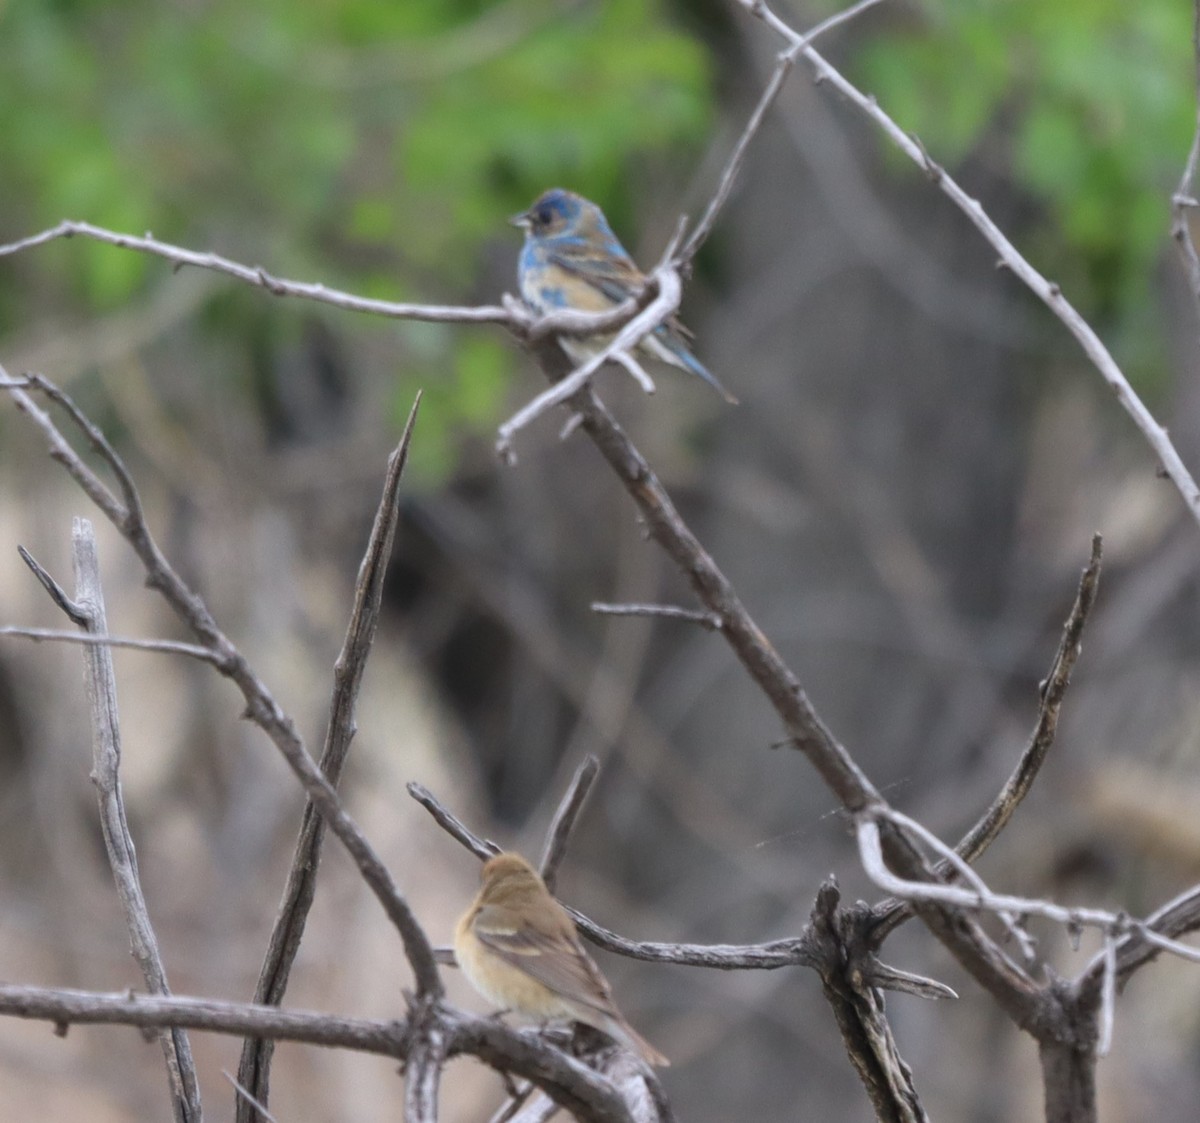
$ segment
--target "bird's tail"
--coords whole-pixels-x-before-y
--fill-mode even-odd
[[[687,349],[677,353],[680,360],[687,370],[704,380],[730,404],[739,404],[739,399],[724,387],[720,381],[701,363]]]
[[[650,1065],[660,1067],[670,1066],[670,1061],[639,1034],[619,1015],[615,1017],[610,1014],[605,1019],[604,1030],[613,1038],[639,1054]]]
[[[718,380],[691,352],[686,343],[677,330],[672,330],[676,325],[663,325],[654,333],[643,341],[642,346],[657,358],[688,371],[706,382],[730,404],[738,404],[738,399],[725,388]]]

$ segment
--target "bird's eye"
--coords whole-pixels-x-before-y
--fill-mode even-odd
[[[537,209],[535,216],[536,221],[539,226],[549,226],[554,218],[553,211],[547,204]]]

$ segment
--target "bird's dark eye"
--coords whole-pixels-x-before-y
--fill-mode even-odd
[[[547,226],[551,224],[554,216],[552,208],[548,205],[543,205],[536,210],[535,217],[536,223],[540,226]]]

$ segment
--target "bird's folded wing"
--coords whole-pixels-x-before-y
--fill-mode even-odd
[[[604,1015],[611,1015],[615,1009],[607,982],[574,935],[559,931],[545,931],[526,924],[513,924],[505,909],[486,906],[478,913],[474,926],[476,934],[483,943],[511,965],[524,972],[562,997],[589,1007]]]
[[[598,254],[593,246],[581,242],[565,241],[561,244],[549,247],[548,259],[553,264],[582,280],[600,292],[613,303],[620,303],[639,291],[645,282],[644,276],[624,251]]]

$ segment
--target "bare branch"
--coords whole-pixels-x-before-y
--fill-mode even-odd
[[[335,664],[329,723],[319,768],[330,785],[337,786],[355,730],[356,701],[377,626],[385,572],[391,552],[398,515],[399,484],[406,462],[421,397],[418,393],[399,443],[389,459],[384,487],[357,580],[350,620],[343,645]],[[314,895],[324,835],[324,820],[311,799],[306,804],[283,896],[268,943],[255,991],[256,1003],[281,1004],[300,944]],[[237,1078],[253,1095],[237,1103],[236,1118],[242,1123],[252,1123],[257,1109],[253,1100],[268,1101],[272,1043],[269,1039],[249,1039],[244,1045]]]
[[[214,271],[277,296],[302,298],[346,310],[404,320],[468,324],[489,323],[505,326],[520,338],[536,339],[554,335],[589,335],[610,330],[625,324],[653,298],[650,284],[644,294],[598,314],[564,309],[538,316],[514,297],[505,298],[500,306],[442,306],[374,300],[331,288],[319,283],[299,282],[273,276],[262,267],[248,266],[213,253],[203,253],[161,242],[148,234],[142,237],[114,231],[85,222],[65,220],[57,226],[0,248],[0,258],[57,240],[79,236],[170,261],[176,270],[187,266]],[[30,389],[31,382],[0,375],[0,389]]]
[[[84,649],[85,675],[93,735],[93,782],[96,788],[105,847],[130,937],[131,949],[150,993],[169,997],[170,989],[141,886],[135,850],[124,807],[120,776],[121,743],[116,688],[111,652],[107,646],[91,646]],[[81,625],[94,634],[108,632],[94,531],[89,520],[76,517],[73,528],[73,551],[76,582],[75,604],[87,621]],[[187,1035],[177,1027],[159,1035],[167,1067],[173,1110],[178,1123],[199,1123],[202,1117],[198,1080]]]
[[[485,861],[501,852],[501,847],[489,840],[484,840],[475,835],[424,786],[415,782],[407,783],[407,792],[429,812],[437,823],[448,833],[481,860]]]
[[[215,666],[219,665],[219,660],[210,649],[179,641],[143,639],[102,634],[82,634],[52,629],[17,626],[0,626],[0,636],[9,636],[28,639],[37,642],[58,642],[88,646],[102,646],[168,654],[181,654]]]
[[[718,214],[730,195],[734,183],[743,163],[750,143],[761,127],[767,112],[779,95],[801,49],[829,30],[846,22],[878,3],[882,0],[860,0],[856,4],[827,18],[800,39],[780,53],[774,72],[733,149],[704,214],[676,259],[675,264],[683,271],[710,235]]]
[[[695,944],[636,941],[619,935],[605,928],[574,908],[563,904],[574,920],[581,935],[596,946],[631,959],[721,970],[761,969],[768,970],[797,965],[814,966],[806,935],[755,945],[699,945]]]
[[[63,1034],[73,1024],[123,1024],[150,1028],[181,1027],[232,1035],[264,1037],[353,1050],[405,1060],[411,1056],[413,1029],[411,1021],[350,1019],[329,1014],[179,996],[146,996],[131,992],[105,993],[0,984],[0,1015],[49,1021]],[[492,1018],[475,1018],[453,1008],[431,1004],[431,1015],[444,1042],[445,1056],[474,1055],[491,1067],[525,1077],[586,1123],[634,1123],[627,1109],[609,1081],[542,1040],[535,1029],[517,1031]]]
[[[1090,560],[1084,571],[1049,674],[1040,687],[1040,703],[1037,722],[1029,743],[1014,772],[985,814],[955,849],[967,862],[974,862],[1003,830],[1031,788],[1054,740],[1061,708],[1075,663],[1081,651],[1081,639],[1098,591],[1102,553],[1102,537],[1093,535]]]
[[[554,816],[547,834],[543,855],[540,864],[540,873],[548,889],[553,893],[558,870],[565,855],[567,843],[570,835],[598,774],[600,765],[597,756],[588,754],[577,770]]]
[[[430,1009],[435,1016],[422,1018],[413,1035],[413,1042],[405,1067],[405,1101],[404,1115],[405,1123],[437,1123],[439,1082],[445,1058],[446,1035],[436,1012]]]
[[[869,919],[865,910],[843,910],[839,907],[840,893],[832,876],[820,887],[811,913],[810,928],[814,934],[815,968],[821,980],[823,992],[838,1025],[844,1047],[872,1103],[877,1119],[886,1123],[926,1123],[927,1118],[921,1106],[909,1067],[902,1062],[886,1017],[883,1000],[865,976],[862,967],[875,962],[863,938],[866,929],[857,921]]]
[[[1101,564],[1102,540],[1100,535],[1094,535],[1090,560],[1082,575],[1076,597],[1068,617],[1049,673],[1041,685],[1038,717],[1033,733],[1012,774],[986,811],[955,847],[955,853],[969,863],[975,862],[1003,831],[1030,790],[1053,743],[1063,700],[1070,682],[1070,676],[1081,650],[1082,635],[1097,595]],[[873,936],[877,946],[900,924],[913,914],[907,902],[892,900],[877,904]],[[940,879],[951,872],[951,862],[940,862],[934,869]]]
[[[966,888],[927,881],[905,881],[891,873],[884,862],[878,819],[901,823],[907,830],[919,830],[924,840],[933,844],[943,856],[949,858],[954,852],[918,824],[887,808],[880,807],[859,815],[856,827],[860,856],[865,872],[883,889],[914,902],[932,902],[946,904],[967,912],[985,911],[1000,916],[1006,914],[1022,917],[1036,915],[1060,924],[1072,932],[1087,927],[1098,928],[1104,935],[1123,939],[1130,937],[1187,960],[1200,963],[1200,950],[1164,936],[1154,928],[1154,919],[1138,923],[1125,914],[1090,908],[1061,906],[1045,900],[1017,897],[990,891],[974,871],[970,872],[974,888]],[[1193,912],[1200,893],[1200,887],[1185,895]],[[1088,980],[1081,976],[1081,990],[1087,991]],[[1105,957],[1103,953],[1099,960],[1102,977]],[[1087,976],[1095,967],[1091,964]]]
[[[721,634],[776,710],[793,745],[804,752],[821,777],[850,812],[884,805],[881,797],[846,749],[836,740],[810,704],[797,679],[742,604],[733,587],[680,516],[652,469],[590,387],[584,386],[570,401],[586,431],[637,505],[648,530],[688,580],[701,603],[725,622]],[[975,922],[955,911],[927,905],[918,910],[929,928],[1018,1023],[1026,1025],[1040,999],[1035,984],[1013,964]],[[926,863],[903,835],[893,831],[889,837],[890,859],[916,882],[930,874]],[[552,384],[570,370],[566,358],[557,347],[544,343],[534,346],[534,352]]]
[[[72,1024],[122,1024],[156,1029],[180,1027],[239,1036],[249,1034],[325,1046],[338,1047],[402,1058],[406,1053],[405,1022],[341,1018],[334,1015],[174,995],[168,997],[136,994],[132,992],[104,993],[0,984],[0,1015],[49,1021],[64,1033]]]
[[[851,811],[878,801],[879,793],[817,715],[796,678],[742,604],[733,587],[681,517],[653,470],[601,401],[586,385],[571,400],[572,407],[583,417],[582,425],[636,504],[649,531],[688,580],[702,605],[724,622],[720,633],[779,713],[792,743],[805,754],[838,798]],[[551,382],[558,379],[566,362],[565,357],[543,344],[535,348],[538,359]]]
[[[283,756],[332,830],[347,850],[404,941],[405,952],[422,994],[441,995],[441,984],[429,942],[383,862],[342,806],[336,791],[322,775],[291,720],[237,648],[217,626],[203,600],[187,586],[162,553],[145,522],[136,488],[122,460],[65,393],[40,376],[33,376],[34,385],[64,407],[117,478],[126,502],[121,503],[83,462],[46,413],[22,389],[9,390],[16,404],[49,439],[52,457],[59,461],[132,546],[147,572],[147,585],[158,590],[185,624],[213,651],[216,667],[237,685],[246,702],[246,716],[262,728]],[[0,366],[0,379],[7,376]]]
[[[1200,491],[1163,427],[1154,418],[1132,387],[1096,332],[1064,296],[1059,285],[1045,278],[1016,248],[973,197],[969,196],[945,170],[931,159],[920,142],[902,129],[878,104],[875,99],[859,90],[810,46],[803,46],[804,37],[787,25],[761,0],[738,0],[748,12],[763,21],[797,49],[815,71],[819,81],[827,82],[877,125],[899,149],[930,177],[940,190],[945,193],[998,252],[1003,264],[1039,297],[1075,338],[1090,361],[1102,376],[1162,464],[1162,468],[1175,485],[1194,518],[1200,521]]]
[[[514,320],[508,309],[492,306],[470,307],[441,306],[400,303],[369,299],[328,288],[322,284],[297,282],[275,277],[262,268],[246,266],[213,253],[200,253],[157,240],[150,234],[141,237],[109,230],[86,222],[65,220],[57,226],[8,245],[0,245],[0,257],[17,253],[55,240],[81,236],[118,247],[162,258],[173,263],[176,269],[189,266],[218,272],[277,296],[299,297],[351,311],[367,313],[392,318],[439,322],[511,324]]]

